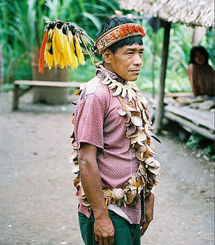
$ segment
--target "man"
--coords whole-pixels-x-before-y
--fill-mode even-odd
[[[79,221],[82,237],[86,245],[98,244],[103,245],[139,245],[141,235],[143,235],[153,217],[154,196],[151,192],[153,186],[157,181],[160,170],[159,163],[153,159],[153,145],[151,141],[150,120],[146,105],[147,101],[140,93],[133,81],[137,80],[142,63],[143,45],[142,38],[145,34],[143,29],[132,20],[124,17],[115,17],[104,24],[98,35],[95,47],[98,54],[102,55],[103,63],[97,63],[98,70],[95,78],[89,81],[81,93],[76,109],[74,119],[74,132],[72,144],[74,148],[72,156],[75,166],[74,172],[78,174],[74,182],[80,202],[79,209]]]

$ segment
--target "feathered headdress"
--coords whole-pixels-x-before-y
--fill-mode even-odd
[[[43,39],[40,50],[39,67],[39,72],[42,73],[44,72],[44,64],[46,63],[50,70],[54,66],[56,70],[58,66],[62,69],[69,66],[73,69],[78,67],[78,63],[84,65],[85,63],[84,54],[89,54],[92,60],[91,56],[95,53],[101,54],[107,48],[114,43],[118,41],[131,36],[140,35],[143,37],[145,36],[145,32],[141,26],[135,23],[128,23],[121,25],[115,27],[110,30],[102,35],[96,42],[89,36],[80,28],[76,27],[68,21],[64,22],[56,19],[53,21],[47,22],[47,26],[45,27]],[[84,49],[84,52],[81,50]],[[81,49],[81,45],[83,46]]]

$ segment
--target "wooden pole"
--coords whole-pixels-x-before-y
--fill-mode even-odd
[[[169,43],[170,35],[171,23],[169,22],[165,22],[164,38],[163,44],[162,59],[160,75],[160,83],[159,92],[158,103],[156,109],[155,115],[154,130],[155,134],[159,134],[161,130],[162,126],[162,122],[164,114],[164,96],[165,84],[166,72],[168,55]]]
[[[154,99],[155,95],[155,62],[157,50],[157,42],[156,33],[154,33],[153,36],[153,42],[154,40],[153,47],[153,53],[152,68],[151,72],[152,86],[152,96]]]
[[[14,86],[13,97],[13,103],[12,110],[18,110],[19,100],[19,85],[15,84]]]

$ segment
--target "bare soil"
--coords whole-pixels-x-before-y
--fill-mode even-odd
[[[21,98],[20,110],[16,112],[11,112],[12,98],[12,93],[0,93],[0,167],[0,245],[59,245],[63,244],[76,245],[83,244],[80,234],[77,216],[77,200],[73,183],[73,175],[70,171],[71,168],[68,159],[71,150],[69,137],[72,131],[71,114],[75,107],[71,104],[54,106],[31,103],[32,98],[30,93]],[[162,144],[157,146],[157,158],[162,165],[162,181],[155,191],[156,201],[154,220],[142,240],[142,245],[214,245],[214,163],[194,156],[177,138],[169,135],[161,137]]]

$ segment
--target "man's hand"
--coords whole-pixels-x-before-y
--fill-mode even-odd
[[[145,209],[146,223],[145,221],[142,225],[141,223],[141,236],[144,235],[144,234],[148,227],[150,223],[153,219],[154,207],[154,195],[155,194],[151,193],[147,197],[145,201]]]
[[[100,245],[113,245],[114,243],[114,238],[115,230],[112,222],[110,218],[108,217],[104,219],[96,219],[94,225],[95,242],[99,242]]]

